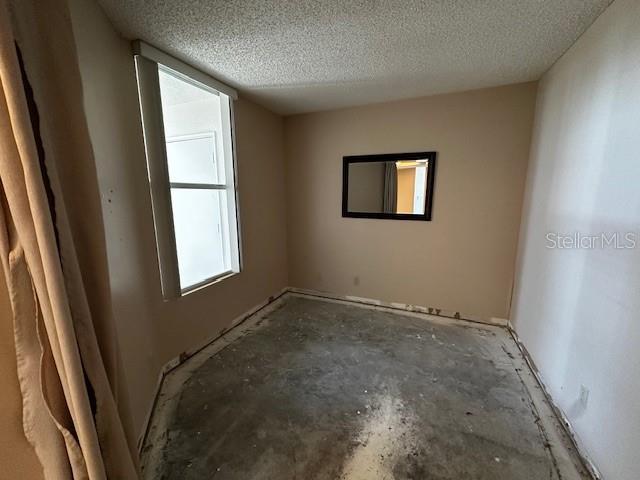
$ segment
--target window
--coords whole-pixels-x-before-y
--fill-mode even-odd
[[[232,104],[235,92],[212,78],[139,41],[136,45],[136,66],[155,229],[164,298],[174,298],[240,271],[239,241],[237,223]]]

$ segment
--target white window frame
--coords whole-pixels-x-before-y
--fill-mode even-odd
[[[177,298],[227,278],[242,271],[242,254],[238,202],[237,175],[233,100],[237,99],[237,92],[233,89],[202,72],[167,54],[141,41],[134,41],[133,47],[136,69],[148,172],[162,291],[165,300]],[[166,143],[177,139],[165,139],[158,70],[165,70],[180,79],[219,96],[221,100],[222,138],[217,139],[214,132],[214,142],[222,141],[224,154],[225,183],[178,183],[169,181],[166,147]],[[180,280],[171,199],[172,188],[228,190],[226,214],[228,221],[230,252],[223,251],[223,255],[229,255],[231,269],[184,288],[180,288]],[[212,134],[211,133],[184,136],[194,138]]]

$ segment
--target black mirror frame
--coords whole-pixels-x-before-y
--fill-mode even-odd
[[[436,165],[437,152],[418,152],[391,154],[361,155],[343,156],[343,181],[342,204],[342,217],[355,218],[385,219],[398,220],[431,221],[433,204],[433,195]],[[407,160],[420,160],[423,159],[429,159],[426,187],[425,210],[423,215],[402,213],[349,212],[347,207],[348,203],[349,164],[356,163]]]

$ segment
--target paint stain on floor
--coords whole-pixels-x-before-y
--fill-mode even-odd
[[[464,326],[338,303],[290,297],[258,326],[214,352],[185,375],[178,391],[166,398],[161,428],[156,426],[154,443],[146,446],[145,453],[155,459],[144,464],[147,479],[285,480],[289,479],[350,480],[447,480],[451,479],[508,480],[569,480],[560,472],[526,388],[504,343],[511,340],[503,329]],[[584,478],[577,472],[570,480]]]

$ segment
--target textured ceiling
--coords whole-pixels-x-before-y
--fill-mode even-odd
[[[289,0],[98,0],[123,36],[132,39],[140,38],[204,70],[275,111],[286,114],[319,110],[534,80],[539,78],[612,1],[608,0],[327,0],[320,1]]]

